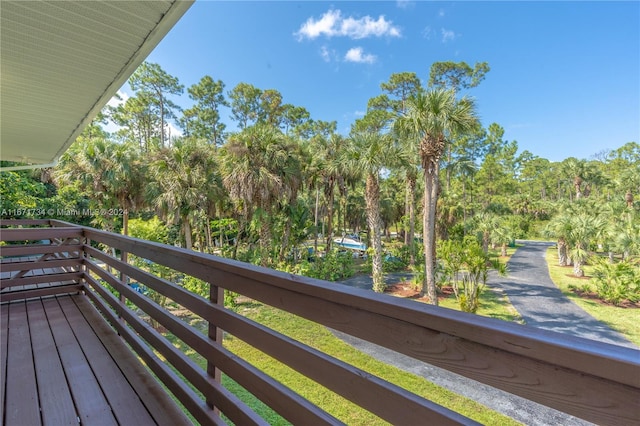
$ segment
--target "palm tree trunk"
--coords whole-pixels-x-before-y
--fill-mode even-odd
[[[568,265],[567,260],[567,245],[565,240],[563,239],[559,239],[557,243],[558,257],[558,262],[559,266],[566,266]]]
[[[191,227],[189,221],[187,217],[183,217],[182,219],[183,225],[183,229],[185,240],[185,247],[188,251],[192,249],[192,238]]]
[[[437,179],[438,167],[437,158],[429,157],[423,161],[425,164],[424,174],[425,184],[425,202],[423,220],[423,238],[425,262],[425,280],[423,287],[422,294],[427,295],[431,304],[438,305],[436,290],[435,263],[435,232],[436,214],[437,192]]]
[[[410,178],[407,178],[406,190],[405,195],[405,218],[409,218],[411,212],[410,211],[411,207],[410,206],[410,201],[411,197]],[[409,246],[410,242],[409,231],[410,230],[405,227],[403,227],[403,231],[405,232],[404,237],[404,242],[405,246]]]
[[[262,211],[260,219],[261,224],[260,227],[260,239],[259,243],[261,254],[261,266],[268,266],[270,258],[269,253],[271,238],[270,226],[267,211]]]
[[[371,241],[373,249],[372,268],[373,290],[377,292],[383,292],[385,288],[382,266],[382,249],[380,231],[380,226],[379,185],[377,175],[369,174],[366,181],[366,207],[368,224],[371,234]]]
[[[314,225],[314,254],[317,254],[318,238],[318,217],[319,195],[319,189],[316,185],[316,197],[315,204]]]
[[[408,181],[409,187],[409,248],[410,258],[409,265],[414,267],[415,263],[415,253],[416,249],[415,244],[415,212],[416,208],[415,198],[416,178],[412,176]]]
[[[291,213],[288,214],[285,224],[279,256],[279,261],[283,261],[285,257],[286,252],[289,247],[289,242],[291,231],[292,226]]]
[[[335,182],[332,176],[329,180],[327,191],[327,229],[326,250],[327,254],[330,250],[332,241],[333,225],[333,213],[334,195],[333,197]]]

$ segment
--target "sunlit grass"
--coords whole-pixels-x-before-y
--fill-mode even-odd
[[[482,423],[506,425],[519,424],[513,420],[487,408],[470,399],[465,398],[414,375],[379,361],[372,357],[357,350],[335,336],[325,327],[304,319],[268,306],[253,303],[247,307],[239,306],[239,313],[295,339],[395,384]],[[225,346],[259,368],[265,371],[277,380],[290,387],[315,404],[322,407],[331,414],[347,424],[360,425],[370,425],[387,424],[383,420],[312,381],[236,338],[227,335]]]
[[[551,279],[561,291],[579,306],[595,318],[609,325],[610,327],[619,332],[636,345],[640,346],[640,313],[640,309],[636,308],[628,308],[620,307],[609,304],[603,304],[598,301],[581,297],[571,290],[573,288],[580,288],[584,283],[585,278],[579,278],[572,276],[573,272],[572,267],[562,267],[558,265],[557,249],[551,246],[546,253],[546,258],[549,269]],[[592,273],[592,267],[586,264],[583,268],[587,277],[590,277]]]

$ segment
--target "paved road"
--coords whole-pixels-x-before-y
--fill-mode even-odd
[[[555,285],[550,278],[545,258],[546,251],[553,243],[530,241],[517,241],[524,246],[519,248],[511,258],[508,264],[509,276],[501,277],[496,274],[490,275],[490,283],[492,287],[499,287],[506,293],[515,309],[519,312],[527,325],[609,343],[638,349],[622,335],[594,318],[565,296]],[[567,268],[567,273],[573,272]]]
[[[551,243],[527,241],[517,241],[524,246],[519,248],[508,263],[509,273],[507,277],[502,277],[492,274],[489,281],[491,287],[502,289],[528,325],[635,348],[633,344],[604,324],[596,320],[568,299],[558,290],[550,279],[545,259],[545,253]],[[356,348],[384,362],[414,374],[424,377],[430,381],[476,401],[527,425],[544,426],[557,426],[590,425],[590,423],[550,408],[466,378],[456,374],[340,332],[334,331],[337,336]],[[367,289],[372,289],[371,277],[359,276],[345,280],[341,284]],[[405,273],[385,275],[385,282],[394,283],[403,279],[410,279],[411,274]]]

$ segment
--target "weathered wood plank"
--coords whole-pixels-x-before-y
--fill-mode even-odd
[[[111,356],[70,297],[58,297],[57,299],[84,354],[119,424],[144,425],[154,423],[153,419],[140,399],[125,378]]]
[[[7,361],[5,421],[5,426],[37,425],[41,424],[39,403],[29,327],[26,307],[24,302],[9,304],[9,328]]]
[[[123,318],[172,365],[192,384],[205,395],[209,395],[216,400],[216,404],[233,422],[241,424],[263,424],[263,420],[248,407],[218,383],[206,377],[206,373],[193,361],[183,353],[175,348],[172,344],[136,316],[120,301],[116,302],[109,293],[108,298],[112,300],[110,304],[114,307],[118,315]],[[182,329],[189,329],[186,325],[178,321],[164,310],[155,306],[138,293],[125,286],[110,274],[101,269],[95,271],[118,291],[122,292],[134,302],[140,308],[161,324],[169,323]],[[92,287],[99,284],[93,280]],[[87,282],[91,282],[92,278],[87,278]],[[174,332],[174,326],[168,330]],[[105,297],[106,293],[100,293]]]
[[[42,418],[45,424],[58,425],[70,425],[77,426],[78,422],[75,408],[62,366],[41,300],[34,300],[26,303],[33,350],[33,360],[35,367]]]
[[[8,341],[9,304],[0,305],[0,419],[4,419],[5,391],[7,368],[7,353],[8,349],[7,345]]]
[[[11,226],[50,226],[50,221],[47,219],[0,219],[0,227]]]
[[[80,243],[66,245],[58,246],[41,244],[19,245],[12,245],[0,246],[0,257],[5,257],[22,256],[61,253],[73,253],[76,258],[82,247]],[[4,268],[5,261],[14,260],[11,258],[6,258],[1,260]]]
[[[101,269],[102,278],[124,293],[128,299],[195,350],[206,358],[222,364],[221,369],[231,377],[242,383],[248,390],[262,396],[262,400],[276,410],[284,417],[293,422],[310,422],[316,424],[334,424],[339,422],[323,410],[315,406],[289,389],[272,380],[269,376],[245,363],[235,362],[235,356],[222,348],[220,344],[215,344],[202,334],[187,326],[183,322],[168,314],[164,310],[133,290],[123,286]],[[163,355],[170,359],[182,374],[202,392],[210,397],[215,403],[227,416],[236,421],[228,411],[235,408],[227,403],[225,395],[220,395],[216,389],[201,372],[195,371],[187,365],[180,366],[186,361],[163,352]],[[165,341],[145,334],[142,329],[137,331],[156,348],[166,347],[166,350],[172,350],[172,346],[167,346]],[[121,313],[129,322],[133,321],[128,312]],[[202,298],[201,303],[209,304]],[[93,265],[88,265],[92,269],[97,267]],[[195,299],[193,294],[187,294]]]
[[[0,232],[0,241],[34,241],[51,240],[55,238],[81,238],[83,235],[83,229],[80,227],[63,227],[59,228],[25,228],[17,229],[13,228],[7,229],[2,229]]]
[[[203,424],[221,425],[225,423],[209,409],[200,399],[196,393],[181,380],[177,376],[147,345],[142,339],[132,332],[128,327],[124,326],[104,300],[108,300],[112,307],[117,307],[119,302],[115,297],[101,286],[91,277],[87,277],[87,281],[94,291],[88,290],[86,294],[110,323],[144,361],[151,370],[167,387],[194,417],[198,421]],[[150,325],[139,324],[149,329]],[[138,318],[132,318],[133,324]]]
[[[12,289],[11,291],[7,291],[0,293],[0,302],[4,303],[16,300],[25,300],[35,298],[58,295],[65,294],[76,294],[83,289],[83,284],[73,283],[67,284],[49,285],[45,287],[39,288]]]
[[[157,380],[153,378],[130,349],[123,344],[123,340],[117,335],[86,297],[80,296],[72,298],[73,300],[101,341],[126,378],[149,411],[158,425],[163,426],[191,425],[191,421],[166,393]]]
[[[80,271],[76,272],[66,272],[51,274],[11,279],[4,279],[0,280],[0,289],[4,290],[4,289],[16,286],[55,282],[78,281],[83,277],[84,273]]]
[[[56,299],[45,299],[43,303],[53,334],[55,342],[59,352],[61,361],[66,373],[68,382],[71,389],[81,423],[95,425],[118,425],[105,397],[64,315]]]
[[[3,271],[31,271],[46,268],[52,268],[77,267],[81,264],[81,258],[72,258],[70,259],[54,259],[38,261],[14,262],[2,264]]]

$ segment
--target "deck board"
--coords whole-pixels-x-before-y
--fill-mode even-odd
[[[192,423],[176,405],[84,295],[75,294],[43,297],[0,304],[0,391],[0,424],[5,425],[125,425],[184,425]]]
[[[101,425],[117,425],[117,422],[81,348],[57,300],[52,298],[43,300],[43,305],[46,311],[53,334],[67,378],[68,383],[73,391],[73,395],[80,420],[82,424]]]
[[[175,408],[175,404],[163,388],[145,369],[131,350],[123,344],[121,339],[102,317],[87,297],[73,297],[74,301],[121,370],[133,388],[144,403],[158,425],[166,426],[189,425],[193,424],[181,410]]]
[[[108,401],[119,424],[124,425],[149,425],[155,423],[142,402],[105,348],[73,301],[67,297],[59,297],[58,300],[85,355],[94,374]]]
[[[46,419],[46,423],[54,425],[78,425],[78,420],[74,404],[53,337],[41,299],[37,299],[27,302],[27,307],[33,354],[42,414],[42,418]]]
[[[8,306],[3,308],[0,304],[0,423],[3,423],[4,415],[4,401],[6,377],[7,350],[8,336],[8,321],[9,317],[8,312]]]
[[[30,334],[26,306],[24,302],[9,305],[9,324],[8,343],[7,364],[5,414],[4,424],[8,426],[17,425],[40,425],[41,423],[36,378],[32,354]]]

